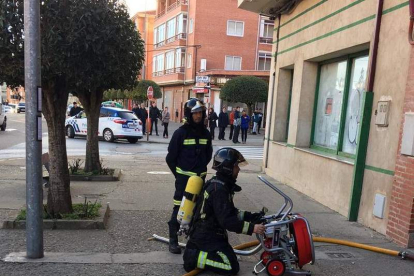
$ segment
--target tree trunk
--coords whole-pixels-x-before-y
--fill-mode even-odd
[[[99,152],[99,137],[98,139],[99,124],[100,110],[103,96],[103,92],[94,91],[94,92],[86,94],[79,94],[79,98],[83,106],[87,116],[87,140],[86,149],[85,172],[101,171],[101,166]]]
[[[47,200],[47,207],[48,211],[52,216],[56,216],[60,214],[69,213],[73,213],[70,189],[70,181],[67,157],[65,133],[66,106],[68,98],[68,94],[64,83],[57,81],[56,84],[48,87],[46,85],[43,90],[43,113],[47,122],[49,138],[48,136],[49,146],[49,186]]]

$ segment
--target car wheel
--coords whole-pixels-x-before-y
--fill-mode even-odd
[[[137,143],[138,139],[139,138],[127,138],[128,142],[133,144]]]
[[[74,138],[75,136],[74,128],[72,126],[68,126],[66,129],[67,136],[70,138]]]
[[[109,129],[105,129],[103,133],[104,140],[108,142],[112,142],[114,141],[114,137],[113,132]]]
[[[5,131],[6,129],[7,124],[7,120],[5,117],[2,125],[0,129],[2,130],[0,131]]]

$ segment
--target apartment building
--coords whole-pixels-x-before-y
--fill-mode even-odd
[[[273,58],[268,105],[268,117],[271,121],[270,127],[266,129],[264,167],[267,174],[305,194],[354,221],[359,222],[387,236],[403,246],[414,248],[414,57],[413,42],[407,39],[413,36],[409,28],[409,1],[403,0],[344,0],[340,1],[310,0],[305,1],[287,0],[278,1],[266,0],[239,0],[240,8],[277,17],[275,21],[276,30],[274,36]]]
[[[158,0],[156,16],[154,23],[154,48],[152,64],[152,79],[162,87],[163,99],[159,99],[158,106],[169,106],[174,121],[178,121],[182,116],[183,105],[189,97],[199,97],[218,112],[222,104],[220,97],[220,88],[231,78],[243,75],[252,75],[268,80],[271,61],[271,53],[273,37],[274,21],[251,12],[238,9],[237,0],[198,0]]]
[[[144,50],[145,48],[145,60],[143,64],[142,68],[138,77],[140,79],[152,80],[152,67],[151,65],[153,57],[153,46],[154,36],[153,38],[154,23],[156,12],[154,9],[153,11],[137,12],[131,19],[134,23],[137,29],[141,35],[141,37],[144,41],[145,45]]]

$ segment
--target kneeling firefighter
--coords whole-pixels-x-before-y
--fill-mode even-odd
[[[228,275],[238,274],[239,268],[239,264],[236,256],[228,240],[227,230],[233,232],[249,235],[256,233],[263,234],[265,230],[265,225],[253,223],[260,220],[262,213],[252,213],[239,210],[234,206],[233,199],[234,193],[241,191],[241,187],[236,184],[237,177],[240,170],[239,166],[247,163],[240,152],[232,148],[222,148],[215,153],[213,164],[213,169],[217,171],[216,175],[204,185],[203,189],[197,202],[192,226],[190,230],[190,237],[183,256],[184,262],[184,269],[188,272],[196,268],[204,269],[213,271],[219,274]]]
[[[175,191],[173,199],[174,205],[170,221],[168,222],[169,228],[169,239],[170,237],[169,252],[176,254],[180,254],[181,250],[178,244],[178,238],[177,233],[180,229],[180,225],[177,220],[177,216],[188,180],[192,176],[199,176],[204,180],[207,173],[207,164],[211,161],[213,149],[212,150],[211,135],[204,125],[204,121],[206,116],[206,109],[204,103],[197,99],[193,98],[186,102],[184,107],[185,117],[185,123],[178,129],[174,133],[169,144],[168,153],[166,157],[166,161],[175,178]]]

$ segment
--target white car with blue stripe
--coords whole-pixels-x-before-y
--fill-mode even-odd
[[[142,127],[142,123],[133,112],[129,110],[111,107],[101,107],[100,114],[98,132],[98,136],[103,138],[105,141],[112,142],[117,139],[125,139],[131,143],[136,143],[138,140],[143,138]],[[73,138],[76,136],[87,136],[87,120],[85,112],[83,110],[75,116],[68,118],[65,123],[66,134],[69,138]]]

